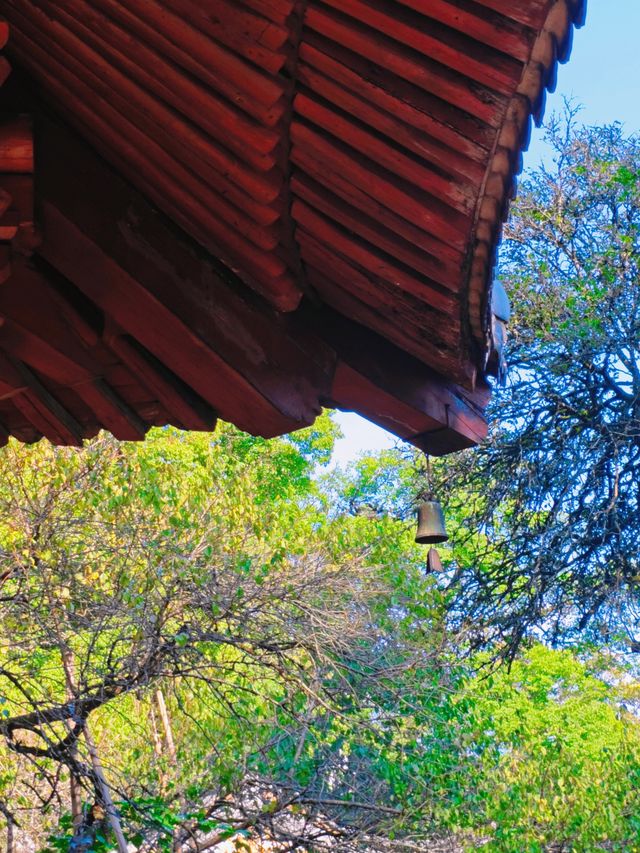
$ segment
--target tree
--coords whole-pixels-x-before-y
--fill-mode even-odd
[[[440,576],[425,574],[424,551],[413,543],[413,521],[396,517],[395,507],[410,508],[416,471],[393,454],[361,460],[342,476],[335,472],[325,480],[316,470],[331,446],[332,427],[326,419],[315,431],[269,443],[224,427],[215,437],[157,430],[142,445],[118,444],[104,435],[81,450],[10,444],[0,458],[0,618],[5,642],[0,649],[0,805],[8,851],[24,840],[40,851],[117,850],[114,823],[136,850],[212,851],[221,840],[274,842],[278,852],[401,853],[482,844],[496,852],[541,851],[550,840],[594,852],[605,837],[612,849],[631,849],[640,841],[636,790],[640,761],[640,728],[633,713],[638,693],[609,658],[586,666],[571,654],[535,647],[489,679],[473,672],[487,660],[465,657],[466,638],[452,633],[445,617],[450,591]]]
[[[476,820],[481,813],[490,840],[486,847],[488,853],[519,853],[523,851],[575,850],[584,851],[636,849],[640,839],[638,782],[640,778],[640,739],[635,715],[628,711],[637,703],[638,685],[625,680],[610,659],[581,662],[568,650],[556,651],[536,643],[508,667],[503,667],[488,677],[481,675],[467,683],[465,695],[471,701],[468,716],[471,732],[468,736],[482,768],[476,775]],[[607,666],[607,681],[598,676],[598,666]]]
[[[491,439],[476,453],[440,468],[443,492],[450,498],[450,513],[456,522],[452,623],[474,625],[477,644],[500,642],[511,657],[524,637],[534,634],[556,644],[603,636],[629,650],[640,648],[638,587],[640,563],[640,138],[625,136],[621,126],[580,127],[573,109],[565,115],[550,122],[546,138],[554,153],[553,167],[542,166],[525,177],[508,223],[498,272],[513,301],[514,315],[510,324],[509,377],[505,388],[496,391],[490,413],[493,421]]]
[[[335,429],[326,417],[316,428],[282,441],[266,442],[224,427],[216,437],[157,430],[141,445],[119,444],[103,435],[81,450],[11,444],[0,459],[0,620],[7,643],[0,651],[0,680],[3,710],[0,728],[8,750],[0,759],[9,826],[22,828],[27,815],[38,837],[64,817],[50,849],[95,850],[117,843],[118,834],[146,849],[208,849],[217,841],[242,832],[269,836],[296,850],[314,841],[317,850],[341,837],[355,848],[359,835],[401,822],[424,798],[424,781],[401,755],[437,704],[439,637],[426,630],[438,615],[438,597],[430,599],[417,552],[404,528],[388,517],[335,517],[312,477],[315,466],[328,458]]]
[[[440,693],[439,705],[432,697],[417,746],[400,739],[397,747],[414,766],[414,774],[424,783],[417,789],[429,794],[421,800],[420,819],[441,832],[450,831],[465,850],[483,849],[490,853],[547,853],[551,850],[632,850],[640,844],[638,784],[640,777],[640,737],[637,669],[613,651],[580,643],[573,649],[554,650],[525,636],[507,666],[502,664],[505,647],[488,642],[482,628],[459,613],[458,567],[477,564],[489,574],[502,557],[484,533],[468,528],[469,510],[486,497],[461,486],[462,464],[470,462],[467,454],[454,467],[444,459],[433,466],[439,492],[446,497],[447,522],[454,544],[440,546],[445,570],[430,575],[429,595],[435,600],[436,590],[441,592],[441,620],[429,623],[430,641],[440,631],[441,653],[431,674]],[[396,516],[398,523],[413,532],[415,496],[424,478],[424,462],[410,452],[386,451],[371,457],[361,457],[335,482],[337,511],[348,509],[358,518]],[[403,815],[403,827],[413,829],[410,813]],[[407,617],[421,630],[410,608]],[[426,672],[421,674],[422,684],[431,676]]]

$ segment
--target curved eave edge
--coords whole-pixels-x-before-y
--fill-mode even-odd
[[[516,196],[516,178],[523,168],[523,152],[527,150],[530,141],[532,122],[541,125],[544,113],[547,91],[553,92],[556,84],[558,64],[567,62],[571,53],[574,29],[584,25],[588,0],[555,0],[549,11],[544,25],[534,43],[529,61],[525,67],[520,83],[507,109],[502,127],[499,132],[478,205],[468,283],[468,312],[471,335],[484,357],[482,368],[486,370],[492,349],[490,313],[491,294],[503,224],[507,219],[510,203]]]

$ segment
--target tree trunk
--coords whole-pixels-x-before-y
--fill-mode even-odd
[[[122,830],[119,818],[100,762],[95,743],[86,725],[85,724],[84,733],[95,777],[98,783],[109,822],[116,838],[119,853],[128,853],[128,846]]]
[[[171,723],[162,690],[158,688],[155,693],[155,701],[163,728],[164,742],[171,763],[174,767],[177,762],[176,752]],[[178,842],[176,832],[174,831],[173,843],[172,848],[174,853],[178,853],[180,846]],[[157,731],[155,724],[155,715],[152,707],[152,718],[154,729]],[[166,781],[163,778],[163,787]]]
[[[156,702],[163,729],[165,745],[172,764],[175,765],[177,761],[175,745],[173,737],[172,729],[170,720],[162,690],[158,688],[155,694]]]
[[[95,743],[90,732],[86,721],[83,732],[92,764],[94,775],[105,809],[109,823],[114,833],[119,853],[128,853],[128,846],[122,830],[120,822],[98,755]],[[73,652],[68,648],[61,648],[61,654],[68,693],[71,698],[75,697],[77,691],[75,686]],[[82,811],[80,802],[78,823],[76,825],[76,814],[74,810],[74,829],[78,829],[82,824]],[[76,779],[75,796],[79,796],[79,792]],[[72,784],[72,811],[73,809],[74,788]]]
[[[72,821],[74,832],[79,829],[83,821],[82,808],[82,802],[81,785],[71,769],[70,774],[70,793]],[[70,700],[74,698],[74,686],[75,682],[73,652],[67,648],[61,648],[61,656],[65,675],[67,699]],[[78,757],[76,748],[72,754],[74,758]],[[67,729],[70,730],[70,725],[67,725]]]
[[[6,819],[7,829],[7,834],[6,853],[16,853],[15,823],[12,814],[4,803],[0,803],[0,811]]]

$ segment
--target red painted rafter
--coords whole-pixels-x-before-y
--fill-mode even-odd
[[[40,139],[38,189],[44,236],[38,273],[21,262],[5,284],[50,288],[51,323],[10,291],[0,302],[0,344],[8,367],[34,377],[29,388],[0,394],[0,425],[28,441],[42,433],[65,443],[105,426],[123,437],[139,438],[153,422],[205,429],[219,413],[249,430],[270,436],[311,422],[324,401],[355,408],[434,453],[469,445],[482,437],[487,296],[497,241],[531,115],[538,115],[558,58],[566,55],[572,23],[581,23],[582,0],[455,0],[212,0],[205,6],[193,0],[5,0],[2,9],[12,26],[12,52],[43,98],[85,137],[130,186],[63,129],[45,121]],[[0,278],[8,279],[10,251],[34,252],[29,126],[23,123],[25,146],[15,133],[0,134]],[[365,362],[316,318],[326,317],[360,342]],[[157,206],[184,235],[154,213],[136,191]],[[272,306],[249,296],[248,285]]]

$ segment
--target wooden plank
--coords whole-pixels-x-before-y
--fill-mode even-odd
[[[460,153],[459,149],[468,147],[457,139],[455,147],[442,142],[430,133],[433,129],[433,122],[420,111],[416,110],[402,100],[387,93],[312,48],[308,47],[304,52],[309,61],[300,63],[298,69],[298,81],[346,113],[355,117],[442,171],[445,175],[456,176],[463,181],[479,183],[483,180],[485,169],[482,164],[487,158],[483,149],[476,150],[480,161]],[[330,76],[324,73],[325,68]]]
[[[21,413],[12,400],[7,400],[3,402],[0,400],[0,421],[8,437],[15,437],[17,440],[27,444],[32,444],[42,438],[42,433]]]
[[[338,204],[341,200],[357,211],[362,212],[388,230],[404,239],[435,258],[439,258],[460,272],[460,279],[463,265],[463,254],[390,209],[383,197],[379,200],[364,188],[357,186],[350,180],[351,176],[337,169],[332,170],[324,157],[303,146],[295,146],[291,154],[292,162],[303,172],[328,191],[334,194]],[[453,274],[448,285],[451,290],[458,290],[460,282]]]
[[[258,12],[263,15],[267,19],[280,24],[285,24],[293,12],[296,5],[297,0],[243,0],[245,6]]]
[[[339,361],[331,393],[330,406],[345,411],[354,411],[372,422],[405,440],[411,441],[412,436],[441,427],[438,422],[409,406],[395,396],[386,392],[346,363]]]
[[[293,162],[298,163],[297,154],[300,149],[309,151],[319,159],[327,174],[339,173],[349,182],[372,197],[384,207],[460,252],[465,250],[471,226],[471,220],[433,198],[427,199],[423,192],[418,192],[408,181],[399,179],[386,170],[363,157],[357,150],[346,146],[334,139],[329,139],[295,119],[291,129],[291,136],[294,147],[292,154]]]
[[[473,212],[476,202],[477,189],[461,178],[454,178],[431,166],[423,155],[418,158],[402,151],[394,139],[385,138],[373,133],[340,112],[301,92],[294,99],[294,111],[300,116],[317,126],[323,131],[340,140],[388,171],[427,194],[423,201],[424,206],[432,206],[432,199],[437,199],[457,211],[468,216]]]
[[[33,132],[30,118],[26,116],[3,118],[0,122],[0,173],[25,173],[32,174],[34,170],[34,155]]]
[[[225,362],[160,302],[106,255],[52,205],[45,201],[43,208],[45,240],[39,252],[126,331],[135,338],[220,412],[221,416],[245,430],[269,437],[300,428],[305,423],[285,417],[239,374]]]
[[[204,114],[191,102],[181,97],[178,101],[179,110],[167,105],[159,98],[149,94],[147,89],[116,68],[98,53],[87,48],[87,44],[98,41],[92,32],[81,26],[72,18],[67,19],[61,14],[68,28],[78,32],[78,38],[68,32],[66,27],[57,28],[57,39],[62,45],[69,44],[65,64],[70,67],[121,115],[125,116],[140,130],[156,141],[179,162],[202,179],[211,190],[251,216],[253,220],[261,225],[270,225],[279,218],[282,206],[281,202],[274,206],[282,192],[283,176],[275,170],[268,174],[256,171],[224,147],[230,138],[208,109]],[[199,129],[202,124],[216,127],[216,139]],[[200,120],[197,125],[182,117],[186,105],[186,112],[199,116]]]
[[[180,17],[218,42],[231,49],[240,56],[271,74],[277,74],[282,68],[287,58],[285,49],[290,35],[287,28],[276,24],[247,10],[236,2],[231,3],[224,0],[209,0],[204,4],[198,0],[164,0],[164,5]]]
[[[319,396],[329,386],[334,365],[333,354],[318,340],[309,340],[307,335],[256,298],[226,270],[156,212],[85,145],[54,124],[42,121],[40,130],[42,141],[40,189],[43,198],[55,203],[67,220],[81,224],[82,231],[185,326],[235,370],[254,388],[260,391],[287,422],[311,423],[320,409]],[[139,341],[174,373],[184,378],[174,366],[133,334]],[[211,374],[209,395],[199,394],[216,408],[216,399],[210,398],[216,381]],[[73,163],[73,170],[60,170],[61,161]],[[101,205],[92,204],[92,198],[101,198]],[[73,262],[71,245],[69,263]]]
[[[395,395],[387,392],[345,363],[339,362],[332,394],[332,406],[347,411],[356,411],[367,419],[434,456],[439,456],[469,448],[477,445],[477,436],[468,436],[456,429],[450,428],[430,418],[406,404]]]
[[[48,419],[36,405],[34,401],[28,393],[18,396],[12,401],[14,406],[33,428],[37,431],[39,435],[47,438],[51,443],[57,445],[66,446],[70,443],[65,439],[63,432],[57,430],[55,423]],[[72,441],[70,446],[74,446]]]
[[[0,343],[5,351],[59,384],[70,388],[94,413],[97,421],[117,438],[123,440],[138,440],[143,438],[148,428],[138,416],[97,373],[101,370],[88,351],[74,344],[73,337],[69,335],[62,341],[54,323],[42,326],[42,315],[38,316],[38,302],[33,302],[31,311],[25,310],[20,314],[25,321],[40,328],[39,333],[24,327],[14,320],[7,319],[5,313],[0,328]],[[27,280],[18,270],[8,291],[21,291]],[[0,312],[4,313],[2,302],[6,303],[5,293],[0,290]]]
[[[86,323],[79,327],[72,313],[72,307],[56,296],[56,291],[49,279],[25,259],[16,259],[14,263],[14,277],[10,287],[0,289],[0,315],[5,321],[4,325],[16,331],[11,334],[39,340],[46,348],[42,355],[43,362],[50,358],[57,363],[52,367],[54,371],[66,368],[69,372],[67,377],[70,383],[85,381],[101,373],[103,366],[95,349],[98,340],[94,331],[86,328]],[[55,353],[50,350],[56,350],[63,358],[57,362]]]
[[[19,385],[25,385],[29,390],[13,398],[13,402],[34,425],[38,429],[54,443],[70,446],[82,446],[83,428],[76,420],[45,387],[35,374],[20,360],[3,354],[0,358],[0,372],[5,375],[6,363],[15,370],[19,377]]]
[[[430,61],[435,62],[504,95],[510,95],[522,74],[522,64],[503,52],[477,42],[453,30],[443,27],[436,21],[420,16],[405,5],[379,0],[324,0],[327,4],[350,16],[400,43],[417,51]]]
[[[83,361],[73,359],[50,344],[48,340],[40,337],[14,321],[5,319],[0,328],[0,346],[54,381],[62,385],[73,385],[77,383],[88,382],[93,378],[91,370],[87,368],[87,364],[91,365],[91,358],[87,352]]]
[[[379,221],[358,210],[335,196],[315,181],[300,172],[296,172],[292,178],[291,184],[292,194],[340,225],[344,233],[352,232],[427,278],[452,292],[457,282],[459,268],[423,251],[412,243],[382,225]]]
[[[0,186],[0,220],[4,215],[10,208],[12,204],[12,196],[4,189]]]
[[[470,86],[468,79],[441,65],[428,59],[422,54],[332,9],[310,5],[304,22],[311,29],[394,73],[430,93],[494,127],[498,127],[506,106],[505,96],[479,84]]]
[[[409,268],[397,263],[391,258],[381,253],[378,248],[341,229],[300,201],[295,201],[292,210],[293,217],[306,232],[311,234],[328,248],[377,278],[388,281],[392,290],[396,288],[411,294],[423,302],[447,316],[458,315],[460,308],[458,300],[448,291],[442,289],[430,279],[418,275]]]
[[[300,48],[300,61],[313,66],[345,87],[448,146],[453,150],[480,163],[486,162],[495,138],[495,132],[492,127],[447,102],[436,93],[430,93],[395,73],[393,69],[371,62],[365,57],[311,30],[307,30]]]
[[[100,343],[95,331],[62,296],[51,281],[23,261],[16,263],[12,286],[0,291],[0,315],[12,318],[7,324],[14,335],[8,339],[4,328],[0,329],[0,338],[7,349],[19,355],[41,373],[72,389],[73,393],[93,411],[97,423],[112,432],[116,438],[123,440],[138,440],[144,437],[148,427],[132,408],[104,381],[103,374],[109,369],[113,356]],[[16,345],[16,329],[21,333]]]
[[[11,73],[11,66],[6,58],[0,55],[0,87],[5,83]]]
[[[11,384],[3,378],[0,378],[0,401],[4,402],[28,390],[26,385],[22,384],[16,386],[16,384]],[[16,382],[20,382],[19,378]]]
[[[142,349],[136,342],[122,335],[113,334],[108,337],[108,345],[149,389],[176,420],[176,425],[189,430],[214,431],[216,424],[216,416],[214,411],[166,368]]]
[[[422,303],[409,293],[403,292],[385,279],[364,270],[316,240],[312,235],[300,230],[298,235],[305,263],[317,271],[332,284],[332,288],[338,288],[346,294],[350,294],[373,309],[381,318],[385,317],[391,331],[406,335],[407,345],[420,346],[423,360],[429,364],[433,358],[440,363],[445,359],[454,355],[458,349],[460,326],[460,318],[453,315],[445,315],[426,303]]]
[[[214,41],[197,28],[193,26],[155,0],[127,0],[126,7],[115,0],[92,0],[93,7],[99,8],[111,18],[125,24],[129,32],[144,44],[149,45],[223,94],[233,104],[247,97],[268,106],[276,104],[283,95],[283,81],[270,74],[266,74]]]
[[[0,241],[9,242],[13,240],[16,237],[21,221],[20,213],[11,206],[2,216],[0,220]]]
[[[398,0],[403,4],[428,17],[467,35],[480,42],[512,56],[524,62],[529,58],[534,37],[534,33],[530,28],[526,28],[513,19],[506,16],[514,4],[501,2],[502,12],[483,11],[471,0],[456,0],[455,4],[447,0]]]
[[[100,132],[108,151],[127,156],[133,181],[136,172],[157,187],[156,194],[163,198],[162,207],[178,202],[197,221],[207,221],[213,233],[241,257],[252,258],[251,242],[262,252],[269,252],[279,244],[279,229],[272,225],[259,224],[233,203],[244,197],[222,177],[218,187],[213,188],[191,170],[192,160],[186,167],[160,144],[157,138],[164,139],[164,133],[154,134],[153,127],[143,120],[139,127],[131,117],[139,115],[135,108],[135,93],[127,100],[111,97],[112,87],[105,86],[100,77],[77,62],[71,52],[65,56],[64,64],[46,51],[47,35],[29,27],[29,33],[24,29],[16,39],[16,46],[28,47],[29,56],[27,61],[47,87],[50,74],[56,81],[56,88],[64,84],[64,102],[74,107],[79,119]],[[267,254],[258,261],[260,266],[274,265],[272,259]],[[70,46],[77,52],[83,52],[76,39]],[[216,220],[226,225],[227,234],[221,238],[223,227]],[[254,214],[258,208],[250,204],[246,203]],[[126,88],[126,78],[121,78],[120,84]],[[109,71],[103,69],[108,82]]]
[[[474,0],[480,5],[506,16],[537,31],[541,29],[544,23],[549,7],[548,0]]]
[[[73,390],[90,408],[95,415],[97,420],[119,440],[135,441],[143,439],[149,427],[135,411],[123,401],[113,389],[102,378],[96,378],[89,382],[73,386]]]
[[[307,264],[309,281],[317,290],[325,302],[339,312],[386,338],[444,375],[453,377],[463,385],[473,385],[475,375],[471,366],[463,362],[455,348],[449,348],[441,339],[434,341],[434,337],[450,336],[453,341],[455,335],[446,327],[446,320],[438,330],[435,325],[423,328],[411,324],[409,309],[405,305],[403,310],[398,306],[390,308],[384,294],[378,295],[373,288],[356,270],[335,259],[333,269],[327,264],[331,257],[316,247],[307,247],[305,259]],[[352,281],[351,287],[347,286],[347,281]],[[326,273],[330,270],[331,277]]]
[[[6,244],[0,244],[0,285],[3,285],[10,277],[12,272],[12,268],[11,264],[12,260],[12,253],[10,245]]]
[[[87,348],[92,349],[97,346],[100,340],[99,333],[94,323],[80,312],[70,301],[60,289],[60,276],[50,269],[47,276],[48,292],[56,306],[56,314],[72,328],[74,333]],[[100,322],[102,325],[102,318],[100,314]]]
[[[427,368],[417,360],[372,332],[347,321],[326,308],[316,319],[328,340],[336,347],[340,360],[332,393],[336,404],[343,408],[357,409],[361,414],[404,438],[437,455],[472,446],[487,436],[487,424],[483,412],[488,400],[484,387],[473,393],[459,388]]]
[[[279,214],[268,207],[281,193],[282,177],[273,170],[267,175],[239,159],[247,153],[247,144],[238,140],[236,154],[226,148],[234,140],[216,112],[216,104],[210,104],[199,90],[175,93],[166,85],[171,70],[160,78],[137,68],[128,59],[111,50],[97,34],[59,9],[57,13],[64,25],[51,21],[48,27],[55,33],[57,42],[66,49],[65,64],[118,112],[158,142],[180,162],[205,179],[209,186],[262,224],[273,223]]]
[[[3,221],[9,222],[9,217],[13,217],[12,222],[18,225],[32,223],[34,219],[34,177],[32,173],[7,172],[2,175],[2,189],[11,199],[9,208],[3,212]]]
[[[234,229],[222,209],[231,210],[225,202],[218,204],[214,215],[205,200],[196,198],[185,188],[184,183],[201,195],[202,186],[191,177],[183,182],[176,174],[177,169],[173,159],[128,124],[126,137],[116,130],[113,123],[96,114],[92,108],[90,89],[84,97],[72,94],[68,88],[49,82],[49,88],[58,92],[62,104],[73,105],[71,112],[75,126],[88,122],[84,134],[113,163],[183,228],[230,267],[242,274],[243,280],[283,311],[293,310],[299,304],[302,294],[283,260],[275,253],[253,244]],[[248,233],[273,249],[278,237],[270,237],[265,230],[248,228]],[[70,82],[74,87],[83,86],[73,77]],[[160,162],[149,160],[148,153],[154,154]],[[183,178],[186,170],[180,169],[180,173]],[[237,220],[237,213],[230,218]]]
[[[279,134],[268,126],[278,122],[282,114],[282,106],[278,104],[274,114],[260,110],[258,117],[252,115],[254,102],[231,86],[229,90],[223,85],[224,92],[217,92],[225,81],[224,77],[204,80],[205,85],[180,72],[171,62],[171,50],[168,54],[157,51],[135,37],[135,30],[129,31],[91,5],[80,0],[66,2],[63,10],[57,3],[44,4],[53,20],[34,7],[25,8],[18,0],[7,0],[5,13],[13,24],[12,51],[29,23],[45,36],[57,16],[66,11],[68,18],[72,11],[78,22],[94,33],[93,43],[102,43],[106,48],[107,57],[133,80],[139,80],[153,92],[175,106],[182,104],[182,108],[196,124],[202,124],[215,137],[221,130],[226,134],[227,144],[235,153],[258,169],[268,170],[274,166],[273,152],[279,141]],[[23,61],[26,68],[30,68],[28,55]],[[210,88],[215,79],[219,85]]]
[[[97,158],[76,156],[74,144],[69,145],[62,135],[43,155],[43,210],[46,236],[41,255],[71,278],[88,299],[123,329],[134,349],[143,352],[136,340],[161,364],[169,367],[179,379],[173,390],[175,396],[181,382],[207,399],[211,407],[225,406],[224,416],[255,432],[275,434],[310,422],[319,409],[320,398],[330,400],[333,359],[330,346],[320,343],[317,355],[312,351],[320,335],[306,337],[300,318],[279,319],[241,287],[233,276],[214,263],[202,264],[197,248],[165,223],[160,215],[140,206],[135,193],[109,187],[111,173]],[[342,234],[341,252],[367,252],[350,258],[355,265],[375,264],[380,244],[364,245],[370,237]],[[411,313],[409,302],[387,321],[399,345],[408,333],[411,346],[416,346],[419,325],[415,318],[405,326],[403,310]],[[395,277],[412,274],[401,257],[391,263],[385,258],[388,288],[395,287]],[[369,391],[383,418],[395,393],[389,386]],[[460,344],[454,321],[450,327],[434,331],[434,351],[451,340]],[[305,214],[323,222],[329,216],[325,250],[330,248],[331,228],[342,231],[330,213],[306,208]],[[176,413],[154,387],[130,361],[132,371],[173,417]],[[148,419],[166,416],[153,401],[146,399],[136,415]],[[413,415],[413,436],[430,431],[432,417],[424,412],[420,417]],[[89,323],[77,341],[89,349],[96,329]],[[392,290],[381,290],[379,318],[383,318]],[[338,273],[345,282],[356,267],[346,263]],[[399,399],[394,417],[399,419],[402,406],[411,409],[412,403]],[[456,354],[441,352],[437,355],[442,365]],[[458,366],[463,379],[470,381],[468,365]],[[46,121],[43,128],[43,149],[50,139]],[[460,252],[444,249],[447,258],[460,257]],[[69,384],[69,395],[79,393],[80,385]],[[61,155],[73,168],[60,170]],[[94,198],[101,198],[100,210],[91,209]],[[349,206],[346,213],[357,218],[357,208]],[[320,192],[336,203],[329,190],[320,188]],[[328,254],[320,268],[328,274]],[[403,227],[418,231],[407,218]],[[64,403],[73,406],[71,396],[64,396]],[[124,391],[125,406],[133,399]],[[96,402],[87,401],[96,412]]]

